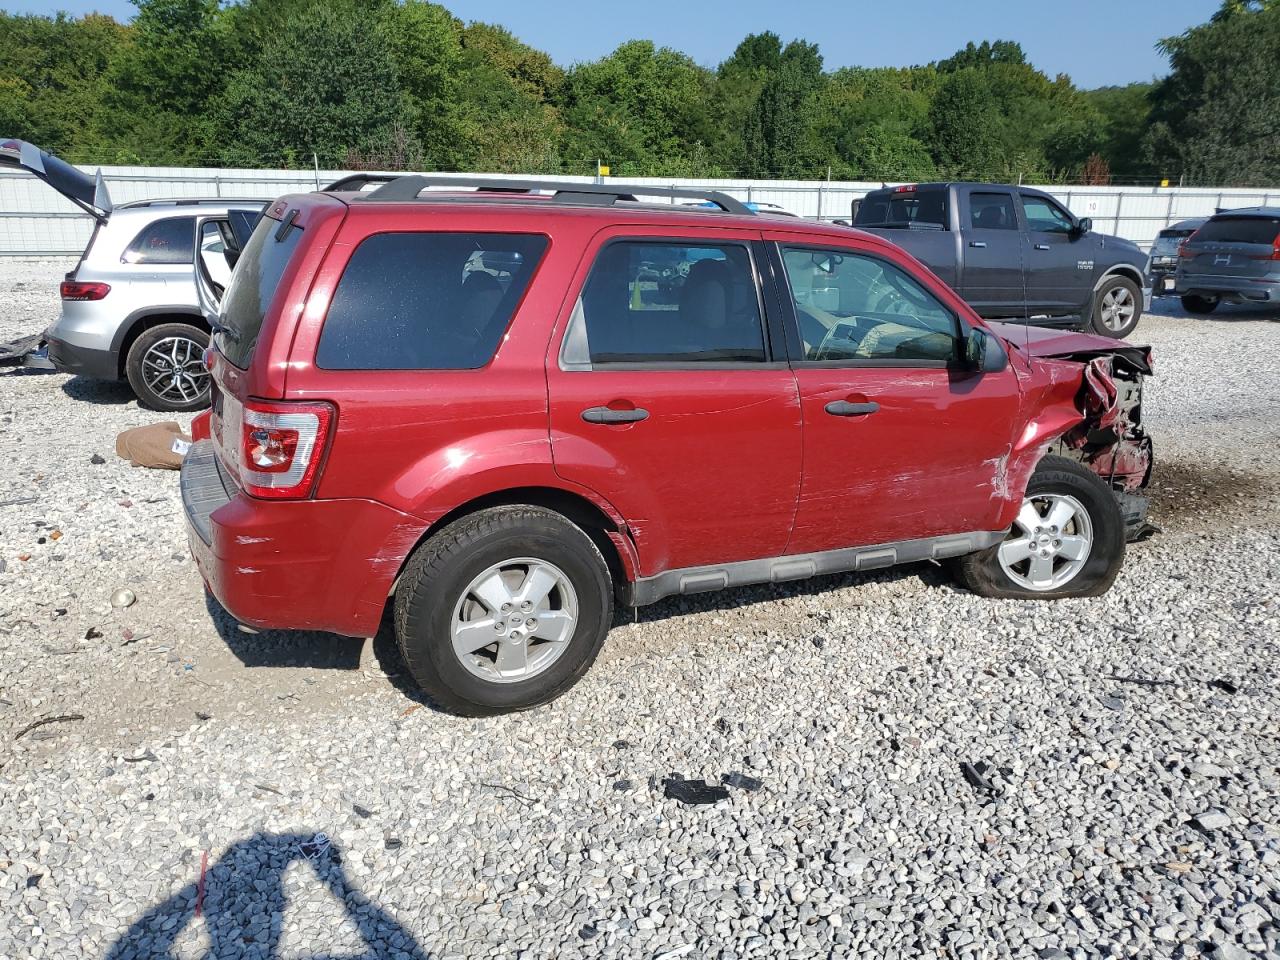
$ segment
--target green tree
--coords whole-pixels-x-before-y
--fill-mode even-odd
[[[610,164],[615,175],[692,176],[708,162],[712,123],[705,106],[712,75],[687,57],[668,48],[657,48],[649,41],[629,41],[603,59],[574,67],[565,78],[562,112],[567,126],[564,153],[570,172],[589,172],[598,158]]]
[[[387,52],[394,43],[384,17],[362,16],[346,6],[315,5],[293,12],[276,33],[268,38],[257,61],[233,74],[215,109],[218,132],[230,161],[246,164],[306,164],[314,153],[322,166],[337,166],[350,150],[376,151],[392,139],[394,127],[401,119],[402,98],[394,63]]]
[[[1000,134],[1001,118],[990,83],[979,68],[967,67],[948,74],[942,83],[929,109],[931,129],[931,148],[943,175],[982,179],[993,175],[1002,165]]]
[[[1147,155],[1162,173],[1222,185],[1269,184],[1280,180],[1280,57],[1280,3],[1228,4],[1223,8],[1226,13],[1161,44],[1171,58],[1172,72],[1152,91],[1152,124],[1145,141]]]
[[[1123,179],[1150,176],[1158,172],[1151,165],[1142,148],[1143,139],[1150,122],[1152,83],[1134,83],[1124,86],[1112,86],[1086,91],[1082,94],[1101,120],[1101,141],[1097,151],[1107,159],[1116,176]]]
[[[797,177],[812,172],[815,161],[806,151],[807,131],[813,117],[814,99],[823,86],[822,58],[816,45],[801,41],[793,41],[780,51],[774,66],[762,62],[763,80],[760,89],[744,121],[743,146],[744,155],[743,170],[749,176]]]

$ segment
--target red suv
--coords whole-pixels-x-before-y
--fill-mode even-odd
[[[849,228],[755,213],[725,194],[647,187],[403,176],[367,192],[338,190],[283,197],[271,205],[244,248],[214,322],[212,407],[181,470],[192,551],[210,590],[236,619],[260,628],[306,628],[370,637],[390,609],[408,670],[440,706],[471,715],[531,707],[563,694],[592,664],[619,604],[632,607],[672,595],[932,559],[948,561],[962,583],[985,596],[1047,598],[1101,594],[1119,572],[1127,534],[1143,527],[1151,447],[1140,426],[1141,377],[1150,370],[1147,350],[1096,336],[986,324],[946,286],[896,245]]]

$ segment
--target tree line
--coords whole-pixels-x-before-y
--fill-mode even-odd
[[[592,173],[600,160],[617,176],[834,178],[862,180],[989,179],[1016,181],[1152,182],[1162,178],[1223,185],[1275,184],[1280,172],[1280,0],[1227,0],[1209,22],[1161,42],[1172,72],[1157,82],[1081,91],[1066,75],[1048,77],[1011,41],[971,44],[945,60],[909,67],[825,69],[817,43],[751,34],[715,69],[645,40],[627,41],[604,58],[563,68],[498,25],[461,21],[442,6],[418,0],[136,0],[137,14],[127,25],[97,13],[80,17],[0,14],[0,134],[26,139],[75,162],[180,165],[466,170],[535,173]]]

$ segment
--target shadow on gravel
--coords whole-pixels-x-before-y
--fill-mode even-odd
[[[251,956],[265,960],[279,960],[283,915],[290,902],[284,886],[284,873],[295,861],[306,864],[341,909],[363,943],[363,952],[352,955],[335,943],[330,932],[340,929],[337,923],[315,923],[290,936],[308,941],[303,949],[295,942],[286,945],[289,958],[316,960],[336,956],[425,960],[429,956],[401,924],[351,885],[343,868],[340,850],[330,841],[317,842],[318,835],[258,833],[233,845],[198,878],[136,920],[106,954],[107,960],[124,960],[194,956],[193,942],[202,938],[192,922],[202,914],[210,946],[207,956],[213,960]],[[324,891],[308,889],[308,902],[316,903]]]
[[[1148,493],[1151,500],[1151,518],[1158,525],[1183,528],[1194,526],[1190,521],[1201,520],[1200,527],[1211,529],[1218,525],[1211,519],[1223,511],[1243,506],[1252,511],[1251,504],[1269,502],[1277,493],[1276,485],[1265,475],[1233,470],[1220,465],[1195,464],[1182,461],[1161,461],[1157,459]]]
[[[360,666],[363,640],[317,631],[298,631],[276,630],[248,633],[241,630],[237,622],[207,590],[204,603],[216,630],[234,656],[246,667],[300,667],[337,670],[357,670]]]
[[[1177,298],[1162,297],[1153,299],[1152,307],[1148,315],[1168,317],[1176,319],[1188,319],[1222,323],[1251,322],[1263,321],[1280,322],[1280,313],[1274,305],[1242,304],[1222,304],[1212,313],[1207,315],[1191,314],[1184,309]],[[1133,340],[1141,342],[1140,334],[1135,334]]]
[[[103,405],[120,405],[135,401],[135,395],[126,381],[93,380],[75,376],[69,378],[62,384],[61,389],[71,400]]]

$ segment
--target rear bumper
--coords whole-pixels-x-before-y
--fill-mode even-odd
[[[83,347],[72,344],[46,333],[45,337],[48,357],[56,369],[61,372],[93,379],[110,380],[120,380],[118,354],[113,351]]]
[[[241,622],[261,629],[308,629],[362,637],[376,634],[388,595],[403,562],[426,530],[423,522],[378,503],[362,500],[265,501],[246,496],[224,472],[211,440],[195,442],[183,461],[180,484],[191,552],[207,586],[225,609]]]
[[[1280,278],[1262,278],[1254,280],[1248,278],[1206,275],[1179,275],[1176,284],[1176,292],[1178,296],[1191,295],[1214,297],[1231,302],[1246,303],[1265,303],[1280,302]]]

